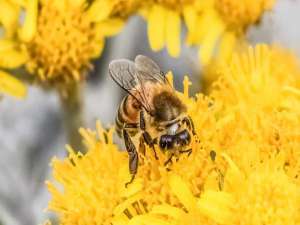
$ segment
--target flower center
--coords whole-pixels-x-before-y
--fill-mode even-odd
[[[84,9],[81,7],[75,7],[67,8],[62,11],[58,9],[50,2],[42,6],[38,20],[37,33],[34,39],[29,45],[28,49],[31,56],[31,60],[27,65],[30,72],[38,74],[41,80],[46,80],[50,83],[63,83],[82,79],[84,70],[90,67],[89,60],[92,57],[95,44],[95,32],[93,28],[93,24],[84,16]]]
[[[228,23],[229,27],[234,28],[239,28],[243,29],[252,24],[258,22],[262,14],[265,10],[270,10],[273,5],[275,1],[273,0],[259,0],[255,1],[249,0],[219,0],[214,2],[217,9],[221,15],[224,20]]]

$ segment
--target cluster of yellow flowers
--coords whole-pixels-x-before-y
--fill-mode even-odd
[[[169,54],[174,57],[180,55],[181,17],[188,28],[187,44],[201,46],[199,54],[203,64],[207,64],[212,58],[216,43],[221,39],[219,51],[222,57],[229,56],[234,47],[237,39],[242,37],[247,27],[258,22],[264,12],[271,9],[275,0],[261,0],[257,1],[243,0],[224,0],[220,1],[214,0],[153,0],[149,1],[131,0],[97,0],[93,1],[83,0],[2,0],[0,4],[0,24],[4,29],[4,36],[0,38],[0,67],[11,69],[25,66],[28,72],[35,75],[35,80],[46,86],[58,87],[61,92],[68,83],[84,80],[87,70],[91,67],[90,60],[100,56],[104,46],[105,37],[109,37],[116,34],[120,31],[128,17],[134,14],[141,14],[148,22],[148,33],[151,48],[156,51],[162,49],[166,44]],[[4,92],[13,92],[16,96],[24,95],[25,88],[14,80],[16,91],[10,90],[11,85],[1,85]],[[7,73],[1,72],[1,82],[8,82],[14,78],[7,79]],[[26,15],[21,25],[19,17]]]
[[[148,22],[148,32],[150,45],[153,50],[160,50],[165,44],[170,54],[175,57],[179,55],[180,51],[180,37],[181,17],[188,28],[186,44],[200,46],[199,57],[204,65],[210,62],[213,56],[215,50],[218,50],[220,57],[228,57],[238,42],[236,41],[243,38],[247,28],[251,25],[258,23],[265,11],[272,9],[276,0],[260,0],[256,1],[246,0],[158,0],[151,0],[146,7],[141,9],[142,15],[145,16]],[[215,47],[220,42],[218,48]]]
[[[158,150],[159,160],[155,159],[150,149],[142,159],[137,176],[133,183],[126,189],[124,185],[129,179],[127,152],[119,150],[112,140],[113,128],[107,132],[97,122],[97,132],[86,129],[80,130],[88,150],[85,156],[68,147],[69,156],[62,160],[54,158],[52,162],[54,181],[47,182],[52,198],[49,204],[49,209],[59,214],[60,224],[66,225],[83,224],[143,225],[154,224],[160,225],[197,224],[225,225],[240,224],[254,225],[265,224],[272,225],[287,224],[292,225],[300,224],[300,132],[300,70],[297,59],[289,52],[280,48],[260,45],[236,53],[226,62],[226,66],[219,65],[218,70],[220,78],[213,84],[209,95],[198,94],[194,97],[189,97],[189,80],[185,76],[183,93],[177,93],[188,108],[188,112],[194,122],[198,139],[192,140],[191,147],[193,151],[190,156],[182,155],[179,160],[166,168],[164,164],[166,156]]]

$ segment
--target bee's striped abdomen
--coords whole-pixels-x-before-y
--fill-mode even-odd
[[[139,117],[139,113],[140,107],[132,96],[128,95],[129,96],[124,97],[118,109],[118,112],[115,121],[116,127],[116,131],[119,136],[122,137],[122,131],[125,123],[126,124],[134,124],[138,125]],[[137,129],[132,128],[128,130],[128,133],[132,136],[133,136],[137,133]]]

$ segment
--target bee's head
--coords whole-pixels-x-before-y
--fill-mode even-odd
[[[156,95],[153,99],[153,104],[154,110],[153,114],[155,121],[160,122],[170,121],[175,119],[182,113],[186,111],[186,107],[182,102],[176,95],[175,93],[167,91],[162,91],[162,92]]]
[[[188,130],[186,128],[178,133],[174,134],[166,134],[161,136],[159,141],[159,145],[161,149],[168,149],[181,148],[188,145],[191,141],[191,136]]]

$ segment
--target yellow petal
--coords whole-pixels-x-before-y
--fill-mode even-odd
[[[111,1],[101,0],[95,0],[89,8],[86,13],[86,15],[90,21],[95,22],[99,22],[104,20],[107,19],[111,12],[113,8],[113,5]]]
[[[243,176],[240,170],[239,169],[229,156],[225,153],[221,153],[221,156],[226,160],[230,167],[229,166],[230,171],[231,169],[233,173],[237,175],[236,176],[240,177],[244,177]]]
[[[184,20],[188,30],[187,39],[187,43],[190,44],[194,43],[196,41],[197,37],[197,16],[198,18],[197,13],[194,7],[195,6],[189,5],[184,7],[183,12]]]
[[[168,71],[166,74],[166,77],[168,81],[172,88],[174,87],[174,83],[173,78],[174,77],[172,71]]]
[[[172,224],[163,219],[157,218],[153,216],[149,215],[143,215],[139,216],[136,216],[129,221],[128,225],[172,225]]]
[[[177,175],[174,174],[170,176],[169,180],[169,184],[172,191],[184,206],[186,208],[189,210],[191,210],[195,209],[196,205],[196,200],[189,188],[187,184]]]
[[[231,32],[226,32],[222,35],[222,39],[220,45],[220,49],[219,58],[224,60],[228,59],[228,58],[231,54],[234,48],[236,42],[236,38],[234,34]]]
[[[184,89],[183,93],[186,98],[190,97],[189,96],[189,86],[193,84],[191,83],[188,76],[186,75],[184,76],[183,85]]]
[[[45,0],[40,0],[41,4],[44,5],[48,5],[50,4],[49,2],[51,1],[51,5],[52,3],[54,7],[58,10],[62,12],[62,11],[66,9],[67,5],[67,0]]]
[[[3,51],[12,49],[18,44],[13,41],[9,39],[0,39],[0,52]]]
[[[224,29],[224,25],[219,21],[214,21],[216,22],[211,24],[214,24],[209,31],[205,36],[202,43],[201,48],[199,52],[199,57],[201,61],[202,65],[207,65],[210,61],[213,55],[213,54],[215,47],[217,41]]]
[[[116,225],[127,225],[128,223],[128,218],[125,216],[114,216],[112,219],[111,224]]]
[[[142,195],[139,193],[137,194],[133,196],[132,196],[124,201],[120,204],[115,207],[113,213],[113,215],[117,215],[118,216],[122,214],[123,214],[124,210],[127,209],[132,206],[132,203],[135,202],[140,201],[138,200],[142,199]]]
[[[300,89],[295,87],[289,86],[284,86],[283,88],[283,92],[289,94],[291,94],[298,97],[299,99],[300,95]]]
[[[67,3],[69,7],[76,8],[83,6],[83,5],[85,2],[85,0],[68,0]]]
[[[18,67],[22,65],[28,60],[28,56],[26,52],[24,51],[20,51],[16,50],[15,45],[16,47],[16,43],[12,41],[4,39],[0,39],[0,67],[7,68],[14,68]]]
[[[104,48],[105,43],[105,39],[104,38],[100,38],[97,42],[97,46],[94,47],[92,55],[92,58],[96,58],[100,56],[101,55]]]
[[[116,19],[111,19],[100,22],[96,24],[96,28],[94,28],[98,31],[96,32],[104,36],[113,36],[119,33],[123,27],[125,23],[124,22],[122,19],[114,18]]]
[[[4,93],[19,98],[23,98],[26,96],[27,90],[23,83],[18,80],[9,74],[5,72],[0,70],[0,93]]]
[[[205,215],[220,224],[230,224],[232,221],[234,214],[233,216],[232,206],[234,206],[234,202],[233,197],[229,194],[225,192],[207,191],[205,191],[197,202],[197,207],[201,213]]]
[[[26,3],[26,0],[10,0],[10,2],[16,5],[23,7],[25,7]]]
[[[161,204],[163,205],[154,206],[151,211],[150,213],[155,214],[159,214],[166,215],[173,218],[173,219],[177,220],[181,218],[184,212],[180,209],[167,204]]]
[[[16,30],[18,23],[20,8],[20,7],[15,4],[8,2],[10,1],[0,0],[0,24],[2,24],[5,30],[5,36],[7,37],[11,37],[14,33]]]
[[[167,12],[162,6],[158,5],[154,5],[151,10],[149,15],[148,22],[148,33],[150,46],[154,51],[158,51],[164,47],[165,39],[165,35],[166,15]]]
[[[173,57],[178,57],[180,53],[180,34],[181,26],[180,15],[176,12],[172,10],[168,10],[167,14],[166,25],[166,43],[169,54]]]
[[[22,27],[19,31],[19,36],[22,41],[27,42],[31,41],[35,34],[37,25],[38,4],[38,0],[28,0],[26,6],[26,14],[24,23]]]

